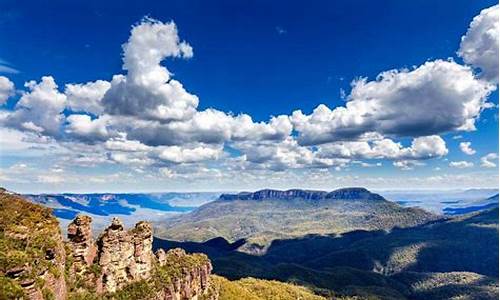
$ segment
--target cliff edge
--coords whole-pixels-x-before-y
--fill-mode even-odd
[[[153,229],[149,222],[140,222],[130,230],[125,229],[121,220],[114,218],[108,228],[95,239],[92,235],[92,220],[90,216],[79,215],[69,224],[67,242],[63,241],[58,224],[50,209],[31,203],[16,195],[1,189],[0,194],[0,299],[57,299],[125,299],[214,300],[218,299],[218,292],[210,285],[210,275],[213,267],[205,254],[188,254],[180,249],[152,251]]]

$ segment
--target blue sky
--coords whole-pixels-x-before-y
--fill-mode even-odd
[[[498,107],[480,109],[486,102],[498,105],[497,79],[486,78],[484,69],[491,67],[475,56],[459,55],[461,38],[466,34],[474,17],[497,3],[493,1],[320,1],[306,5],[300,2],[226,1],[211,3],[204,1],[120,2],[16,1],[5,1],[0,4],[0,71],[16,87],[2,106],[2,140],[18,141],[4,144],[1,154],[0,184],[17,191],[89,191],[218,190],[301,187],[330,189],[348,185],[360,185],[377,188],[436,188],[497,187],[498,168],[481,160],[489,154],[488,162],[496,165],[498,149]],[[34,116],[37,108],[45,105],[34,96],[17,104],[31,90],[23,84],[33,79],[40,84],[42,76],[50,76],[58,87],[51,90],[61,95],[61,102],[74,103],[90,99],[68,94],[65,84],[83,84],[100,80],[110,82],[114,74],[124,74],[122,46],[132,36],[131,27],[150,26],[142,20],[146,15],[165,25],[175,22],[178,37],[192,48],[192,55],[179,49],[162,57],[161,63],[183,87],[183,92],[198,98],[196,105],[186,105],[200,112],[212,107],[222,114],[212,116],[216,122],[188,128],[186,124],[176,125],[186,129],[164,135],[172,129],[171,118],[136,111],[146,106],[143,101],[178,103],[176,99],[141,99],[144,90],[156,96],[150,84],[124,88],[122,92],[99,94],[105,107],[97,112],[82,109],[82,105],[56,104],[51,111],[64,116],[55,124]],[[374,83],[379,73],[394,69],[412,74],[408,80],[420,80],[412,70],[439,60],[439,64],[422,70],[425,76],[448,76],[463,66],[473,69],[474,78],[469,87],[475,94],[463,95],[462,108],[472,104],[482,111],[457,120],[439,123],[447,114],[431,117],[436,127],[427,130],[419,118],[388,125],[387,116],[367,118],[361,124],[347,125],[357,133],[347,136],[339,126],[291,120],[291,129],[283,121],[299,109],[308,117],[322,103],[332,110],[358,100],[351,92],[351,83],[360,77]],[[443,103],[427,107],[429,111],[446,110],[458,95],[442,91],[431,83],[440,81],[432,78],[427,85],[416,85],[413,93],[393,102],[403,107],[407,101],[420,101],[420,97],[429,98],[422,103]],[[401,153],[389,155],[387,147],[358,153],[352,148],[366,145],[338,145],[344,142],[366,142],[372,147],[384,138],[401,145]],[[248,131],[239,132],[241,120],[227,116],[249,115],[252,119]],[[132,99],[137,100],[135,114],[120,105]],[[133,50],[146,52],[162,45],[140,44]],[[463,130],[459,123],[472,118],[476,127]],[[376,94],[382,103],[390,102],[394,94]],[[412,139],[424,138],[421,149],[411,148]],[[192,112],[186,110],[180,118],[191,125]],[[365,87],[359,86],[360,98],[373,97]],[[270,117],[282,115],[283,123],[271,125]],[[460,143],[469,143],[468,155],[460,149]],[[486,22],[478,30],[499,25]],[[123,149],[124,144],[135,145],[134,151]],[[400,87],[377,85],[376,90]],[[349,154],[339,154],[339,148],[348,148]],[[477,46],[471,34],[469,47]],[[73,114],[90,118],[84,118],[67,118]],[[498,52],[498,38],[492,47]],[[105,121],[89,125],[100,117]],[[127,122],[144,126],[124,126]],[[478,96],[483,87],[489,91]]]

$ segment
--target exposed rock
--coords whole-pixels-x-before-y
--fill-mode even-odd
[[[92,238],[91,224],[92,220],[90,216],[78,215],[69,225],[67,230],[68,242],[68,246],[72,252],[71,254],[73,259],[72,270],[78,274],[82,274],[87,271],[94,261],[97,254],[97,249],[94,241]]]
[[[208,256],[201,254],[186,254],[182,249],[176,249],[166,252],[160,249],[155,257],[152,250],[153,233],[151,223],[139,222],[132,230],[126,230],[121,220],[114,218],[111,224],[99,237],[96,242],[92,237],[91,218],[87,216],[78,216],[68,225],[68,241],[64,244],[57,220],[51,215],[51,210],[28,202],[16,195],[7,194],[0,190],[0,232],[5,233],[0,236],[3,249],[12,249],[3,254],[5,258],[0,265],[0,274],[1,280],[0,299],[23,299],[38,300],[49,299],[62,300],[70,298],[95,299],[102,297],[111,299],[178,300],[198,300],[202,297],[207,300],[216,300],[218,294],[210,289],[209,277],[212,269]]]
[[[155,254],[156,257],[160,266],[165,266],[166,264],[166,254],[164,250],[160,248],[160,250],[159,248]]]
[[[209,277],[213,267],[207,257],[201,254],[189,255],[182,249],[173,249],[166,252],[161,248],[154,256],[152,249],[153,234],[151,224],[146,222],[140,222],[130,231],[125,230],[120,219],[114,218],[111,225],[101,234],[97,243],[98,249],[98,258],[97,263],[101,269],[102,287],[102,292],[113,293],[133,283],[150,279],[156,276],[155,272],[162,272],[170,278],[169,283],[165,283],[165,287],[154,292],[150,299],[195,300],[202,295],[206,295],[208,299],[217,299],[207,295],[209,284]],[[154,263],[155,259],[160,268],[165,270],[154,270]]]
[[[222,200],[254,200],[277,199],[288,200],[300,198],[300,199],[309,200],[336,199],[343,199],[347,200],[350,199],[355,200],[359,199],[380,200],[385,200],[382,196],[370,192],[366,189],[362,188],[346,188],[340,189],[331,192],[307,190],[293,189],[284,191],[278,190],[266,189],[254,192],[243,192],[236,194],[222,194],[219,199]]]
[[[134,279],[136,278],[135,274],[136,270],[134,255],[134,245],[132,237],[128,232],[124,230],[122,222],[117,218],[113,218],[112,223],[101,235],[98,241],[98,263],[102,271],[102,283],[105,292],[114,292],[130,283]]]
[[[151,270],[154,257],[152,250],[152,245],[153,239],[152,228],[151,224],[143,221],[137,223],[132,232],[133,233],[134,253],[136,271],[132,273],[135,275],[134,279],[146,279],[150,277]]]
[[[210,286],[209,279],[212,269],[212,265],[206,256],[202,254],[196,254],[201,261],[198,265],[190,266],[184,262],[194,259],[192,255],[188,255],[183,249],[176,248],[170,250],[166,253],[162,250],[157,251],[157,256],[162,257],[165,261],[167,266],[171,264],[180,266],[181,275],[176,277],[168,287],[159,293],[159,299],[186,300],[196,300],[203,295],[205,299],[217,299],[218,295],[209,289]]]

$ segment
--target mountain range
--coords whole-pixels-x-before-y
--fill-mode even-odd
[[[456,216],[440,216],[413,208],[404,208],[364,189],[355,188],[326,192],[292,190],[286,191],[264,190],[253,193],[242,193],[222,196],[216,201],[206,204],[191,212],[174,218],[168,223],[160,224],[154,247],[180,247],[189,252],[204,252],[212,259],[215,273],[233,279],[252,277],[291,282],[310,287],[318,294],[328,297],[337,295],[359,297],[363,299],[498,299],[498,208],[491,208]]]
[[[205,204],[191,212],[157,222],[157,236],[162,238],[183,241],[196,241],[200,242],[221,236],[231,242],[241,239],[246,239],[245,247],[240,249],[249,253],[262,254],[273,240],[301,237],[310,234],[339,234],[356,230],[389,230],[395,227],[408,227],[426,223],[438,219],[438,216],[418,208],[405,208],[363,188],[347,188],[328,192],[321,191],[291,190],[284,191],[272,190],[263,190],[252,193],[224,194],[216,201]]]
[[[153,194],[95,194],[29,195],[29,200],[53,208],[64,228],[70,215],[60,215],[63,208],[89,214],[97,219],[96,225],[98,229],[114,215],[123,216],[126,224],[142,216],[146,220],[152,220],[155,230],[151,248],[171,250],[171,257],[180,248],[189,253],[205,253],[210,260],[215,275],[210,275],[211,289],[217,290],[219,300],[256,299],[442,299],[498,299],[498,196],[478,198],[484,191],[474,191],[468,201],[456,202],[453,198],[435,199],[439,203],[444,202],[446,214],[434,213],[415,207],[405,207],[365,188],[345,188],[329,192],[295,189],[284,191],[268,189],[234,194],[201,194],[206,199],[200,207],[180,206],[197,200],[177,196],[177,203]],[[145,286],[126,288],[125,295],[145,295],[144,288],[157,288],[149,283]],[[51,221],[51,231],[56,222]]]

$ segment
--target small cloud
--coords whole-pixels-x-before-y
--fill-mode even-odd
[[[461,142],[459,145],[460,150],[465,154],[470,155],[474,155],[476,152],[476,150],[472,149],[471,146],[471,142]]]
[[[275,28],[276,32],[280,35],[286,34],[287,32],[287,30],[280,26],[276,26]]]
[[[15,74],[19,73],[20,71],[14,68],[11,64],[6,61],[2,59],[0,59],[0,73],[4,73]]]
[[[402,161],[397,161],[393,162],[393,166],[394,166],[404,171],[407,171],[412,170],[417,166],[421,166],[425,165],[425,163],[413,160],[400,160]]]
[[[464,137],[461,135],[456,135],[452,137],[453,139],[458,140],[456,139],[461,139]]]
[[[345,90],[342,88],[340,88],[340,98],[343,100],[345,100],[347,96]]]
[[[469,168],[474,166],[475,165],[471,162],[463,161],[453,161],[449,163],[450,168],[451,167],[458,168]]]
[[[498,155],[495,153],[490,153],[481,158],[481,167],[489,168],[493,168],[497,166],[496,161],[498,158]],[[494,159],[495,161],[493,161]]]

